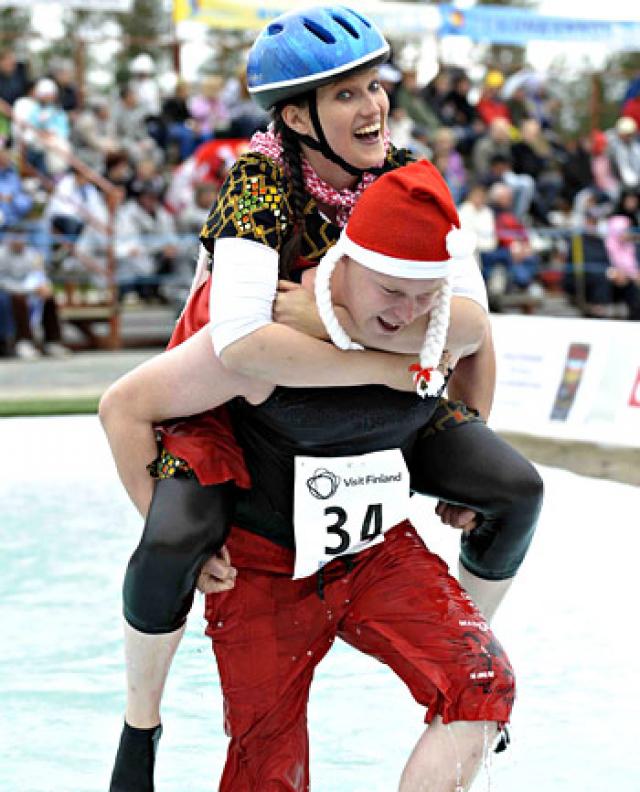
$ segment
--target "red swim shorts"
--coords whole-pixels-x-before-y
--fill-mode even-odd
[[[507,657],[481,615],[440,558],[430,552],[409,523],[403,523],[387,533],[384,542],[350,559],[336,559],[318,574],[302,580],[291,581],[294,553],[253,534],[234,527],[226,544],[239,574],[234,590],[206,598],[207,634],[212,638],[225,700],[225,726],[231,742],[220,788],[221,792],[283,791],[300,792],[309,788],[309,772],[306,709],[313,671],[337,637],[385,663],[406,683],[416,701],[427,708],[426,723],[439,714],[445,723],[458,720],[508,722],[514,699],[514,676]]]

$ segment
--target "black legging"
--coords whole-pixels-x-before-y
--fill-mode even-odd
[[[462,536],[461,562],[473,574],[488,580],[503,580],[514,576],[526,553],[532,538],[542,501],[543,484],[534,467],[461,405],[444,402],[417,441],[409,464],[412,488],[417,492],[470,508],[480,515],[481,525]],[[141,540],[128,565],[124,585],[124,612],[126,620],[136,629],[149,634],[173,632],[184,624],[192,604],[196,580],[202,564],[223,545],[234,514],[235,486],[231,483],[202,487],[195,478],[170,478],[158,480]],[[438,428],[453,413],[464,418],[446,427]]]
[[[428,429],[417,442],[409,465],[412,489],[422,494],[433,496],[452,504],[467,507],[480,515],[480,525],[473,530],[462,534],[460,561],[466,569],[477,576],[489,580],[504,580],[515,575],[526,554],[534,533],[543,498],[543,483],[534,466],[480,421],[461,422],[457,426],[441,430]]]
[[[123,587],[124,615],[128,623],[139,631],[150,634],[169,633],[181,627],[185,622],[193,601],[196,580],[203,563],[222,547],[232,521],[235,507],[235,486],[232,482],[211,486],[202,486],[196,479],[183,476],[158,480],[155,484],[153,497],[141,539],[128,564]]]

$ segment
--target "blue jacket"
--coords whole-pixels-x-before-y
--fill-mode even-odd
[[[17,224],[28,214],[33,204],[31,196],[23,190],[20,176],[13,167],[0,170],[0,228]]]

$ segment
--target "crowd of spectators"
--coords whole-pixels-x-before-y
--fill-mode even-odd
[[[179,79],[169,96],[160,91],[156,64],[148,54],[142,53],[130,62],[128,80],[110,95],[79,95],[71,62],[56,59],[36,80],[8,48],[0,50],[0,98],[12,106],[12,119],[0,114],[0,354],[13,352],[27,360],[43,353],[64,355],[53,285],[71,282],[91,291],[106,289],[110,224],[113,220],[116,279],[119,300],[172,302],[178,310],[188,290],[197,251],[197,235],[230,164],[256,129],[265,129],[269,119],[250,99],[244,79],[210,74],[191,85]],[[508,294],[531,306],[542,298],[544,285],[553,282],[548,273],[565,275],[555,279],[588,316],[612,316],[612,305],[625,304],[623,316],[640,319],[637,239],[640,180],[640,80],[632,81],[615,126],[572,141],[563,140],[557,121],[561,103],[547,80],[526,69],[508,77],[489,69],[481,85],[474,86],[464,70],[443,68],[427,85],[420,85],[415,69],[402,70],[390,63],[381,67],[380,78],[391,99],[390,130],[393,142],[433,161],[446,180],[460,209],[462,223],[477,232],[479,257],[493,309],[499,310]],[[120,196],[115,208],[87,175],[68,165],[70,153],[117,188]]]
[[[631,81],[613,128],[569,140],[563,137],[558,122],[562,102],[551,79],[526,68],[507,77],[497,70],[488,70],[481,85],[473,87],[467,74],[461,69],[442,69],[427,86],[418,86],[415,71],[403,71],[387,63],[383,69],[383,82],[391,98],[390,128],[392,140],[430,158],[446,180],[460,209],[461,221],[477,233],[479,257],[493,309],[500,310],[507,297],[529,309],[543,299],[545,286],[560,286],[585,316],[640,319],[640,272],[638,267],[640,171],[640,78]]]

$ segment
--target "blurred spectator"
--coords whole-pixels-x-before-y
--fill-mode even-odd
[[[606,134],[599,130],[593,130],[591,137],[591,171],[593,179],[593,183],[598,190],[609,198],[614,200],[617,196],[619,191],[619,184],[613,173],[611,162],[608,153],[608,138]]]
[[[381,84],[389,98],[390,110],[390,115],[392,115],[397,106],[397,90],[402,80],[402,73],[392,62],[387,62],[380,65],[378,69],[378,76]]]
[[[548,131],[555,129],[557,125],[557,121],[556,117],[560,108],[560,103],[559,99],[551,94],[543,78],[541,76],[538,81],[534,80],[531,86],[531,90],[527,98],[527,104],[529,115],[533,119],[537,120],[543,130]]]
[[[515,174],[512,169],[511,158],[497,152],[491,159],[489,172],[482,181],[488,186],[498,183],[506,184],[512,190],[514,213],[521,219],[527,215],[531,206],[535,192],[535,183],[532,177],[527,174]]]
[[[592,167],[594,150],[594,139],[593,135],[569,139],[565,144],[565,150],[566,154],[561,166],[562,176],[562,181],[560,193],[565,200],[571,203],[579,192],[594,185],[594,176]]]
[[[485,130],[485,126],[477,113],[475,106],[470,103],[468,96],[471,86],[469,78],[463,70],[456,70],[451,77],[452,88],[442,101],[440,116],[444,124],[454,129],[457,150],[465,157],[469,155],[477,139]]]
[[[623,98],[623,103],[629,99],[640,95],[640,73],[631,79],[628,85]]]
[[[199,92],[191,98],[188,104],[190,114],[196,123],[195,130],[201,141],[207,140],[218,134],[224,135],[229,125],[229,113],[221,95],[224,85],[224,81],[221,75],[206,75],[201,81]]]
[[[487,73],[479,100],[476,106],[477,114],[486,125],[490,126],[495,119],[503,119],[510,123],[511,120],[508,108],[500,97],[500,91],[504,83],[504,76],[500,71],[492,70]]]
[[[176,315],[180,313],[189,294],[193,280],[199,248],[199,234],[218,195],[219,183],[211,181],[197,182],[193,187],[188,202],[176,216],[176,228],[179,234],[181,253],[177,260],[171,273],[162,280],[161,293],[173,307]]]
[[[614,129],[610,131],[609,137],[608,152],[614,175],[619,181],[623,189],[637,189],[640,185],[640,143],[637,137],[638,128],[634,119],[622,116],[617,122]]]
[[[639,198],[637,192],[623,192],[616,207],[607,222],[607,234],[605,242],[611,265],[615,272],[611,274],[611,278],[619,285],[624,285],[628,280],[640,285],[640,275],[637,256],[636,245],[640,240],[639,213]]]
[[[180,211],[176,218],[177,229],[180,234],[191,237],[189,244],[195,246],[194,251],[197,256],[198,237],[217,198],[219,186],[215,181],[205,181],[194,184],[190,202]]]
[[[18,98],[26,93],[29,80],[26,64],[17,60],[12,46],[7,46],[3,44],[0,48],[0,98],[12,105]]]
[[[248,147],[248,141],[241,139],[220,139],[209,141],[201,145],[194,154],[174,169],[165,197],[165,203],[171,212],[178,216],[188,206],[192,203],[195,185],[204,182],[210,182],[219,187],[224,180],[232,164]]]
[[[93,184],[81,173],[71,171],[62,177],[56,185],[45,211],[45,216],[49,221],[52,233],[64,237],[58,241],[64,249],[70,251],[86,222],[90,220],[103,217],[105,213],[104,201],[98,188]]]
[[[480,258],[482,272],[486,283],[490,306],[494,310],[499,308],[499,300],[507,290],[507,274],[510,264],[509,253],[507,249],[498,247],[494,213],[487,203],[487,191],[483,184],[475,184],[470,187],[467,198],[458,209],[461,227],[474,233],[477,240],[477,248]]]
[[[123,190],[123,195],[125,194],[134,174],[133,168],[126,152],[121,150],[107,155],[105,159],[105,166],[103,174],[111,183]]]
[[[28,76],[25,64],[17,61],[12,48],[0,44],[0,98],[11,105],[27,91]],[[9,139],[11,131],[11,120],[0,112],[0,139],[5,140]]]
[[[57,104],[58,90],[56,83],[47,77],[36,81],[33,94],[35,102],[27,119],[30,126],[25,132],[23,136],[27,143],[26,154],[28,162],[39,171],[50,177],[61,173],[67,168],[67,159],[64,154],[70,152],[70,127],[67,113]]]
[[[176,272],[179,267],[180,249],[173,218],[160,202],[160,195],[154,182],[142,182],[137,186],[136,197],[128,199],[118,210],[115,253],[117,261],[116,278],[121,299],[132,292],[142,299],[157,299],[161,297],[160,285],[163,277]]]
[[[477,117],[476,108],[469,102],[468,95],[471,88],[471,84],[468,75],[463,70],[457,70],[451,76],[451,88],[442,100],[440,108],[440,117],[447,126],[467,128],[472,126]]]
[[[130,85],[144,116],[159,116],[161,111],[161,103],[160,90],[156,78],[156,69],[154,61],[148,53],[140,53],[129,64],[128,69],[130,77]]]
[[[62,109],[73,118],[80,107],[80,99],[75,80],[75,72],[73,62],[70,60],[62,58],[57,58],[52,61],[50,68],[51,77],[57,85],[58,91],[58,102]]]
[[[156,162],[153,158],[146,157],[134,163],[132,176],[127,186],[127,197],[138,197],[143,186],[148,191],[151,187],[158,196],[162,196],[166,188],[166,180],[164,174],[160,172]]]
[[[107,155],[117,152],[120,147],[117,140],[115,122],[112,116],[108,101],[103,97],[92,97],[87,106],[77,117],[72,129],[72,143],[74,151],[78,157],[90,167],[101,173],[104,169]]]
[[[38,251],[27,244],[25,235],[20,233],[6,234],[0,249],[0,288],[11,295],[13,317],[15,324],[15,353],[20,359],[31,360],[40,357],[40,352],[36,344],[33,331],[35,325],[42,334],[44,353],[56,357],[69,355],[69,350],[61,344],[61,330],[52,286],[45,273],[43,259]]]
[[[16,151],[22,152],[25,148],[29,139],[33,136],[33,131],[28,128],[27,124],[37,103],[34,97],[35,85],[35,81],[28,81],[25,88],[25,93],[16,99],[13,105],[13,119],[11,129],[11,136],[12,142]]]
[[[434,78],[421,90],[421,95],[433,113],[447,125],[448,119],[443,116],[443,105],[445,100],[451,91],[452,85],[450,73],[446,70],[441,68]]]
[[[195,124],[191,118],[188,106],[188,101],[190,94],[190,84],[183,80],[178,80],[173,93],[163,102],[161,116],[166,132],[167,158],[172,162],[179,163],[191,155],[197,146],[198,142],[198,136],[194,129]]]
[[[531,246],[527,230],[513,210],[513,191],[508,185],[498,182],[493,185],[489,192],[490,203],[494,211],[498,244],[506,253],[508,287],[514,287],[520,290],[526,290],[535,296],[540,296],[540,287],[535,280],[540,267],[539,257],[535,254]]]
[[[70,254],[60,262],[60,280],[70,281],[77,285],[99,289],[106,289],[109,283],[106,276],[107,270],[109,247],[109,237],[107,233],[107,225],[109,221],[106,205],[103,204],[102,215],[89,222],[85,223]]]
[[[453,131],[447,127],[440,127],[433,136],[433,162],[444,177],[451,192],[455,203],[459,204],[465,194],[467,179],[467,175],[461,155],[455,148],[455,139]]]
[[[0,288],[0,358],[9,356],[12,352],[15,333],[15,324],[13,314],[13,308],[11,295]]]
[[[258,130],[265,131],[270,121],[270,116],[253,101],[248,91],[244,70],[237,78],[237,89],[227,101],[227,107],[229,115],[229,125],[225,134],[230,138],[249,138]]]
[[[638,282],[620,273],[611,263],[603,235],[599,228],[599,214],[587,210],[582,228],[572,236],[563,284],[566,292],[572,296],[585,315],[594,318],[611,318],[614,305],[619,302],[625,304],[628,317],[635,320],[640,319],[640,289]]]
[[[632,118],[635,122],[637,128],[640,128],[640,93],[632,96],[625,101],[622,107],[621,116]]]
[[[156,142],[149,134],[146,123],[147,109],[140,103],[136,91],[130,83],[121,87],[119,100],[115,105],[113,115],[115,126],[115,132],[120,148],[125,151],[131,160],[135,161],[151,155],[158,162],[162,162],[163,156]]]
[[[487,178],[492,158],[499,154],[511,161],[511,125],[505,118],[496,118],[489,125],[486,133],[479,138],[473,147],[472,156],[473,172],[481,179]]]
[[[530,117],[529,110],[527,106],[526,87],[523,83],[515,86],[512,91],[506,92],[506,88],[503,87],[502,96],[508,110],[510,119],[514,126],[519,127],[523,121]]]
[[[21,178],[13,163],[11,153],[6,143],[0,141],[0,229],[4,230],[6,227],[17,225],[28,215],[33,205],[33,199],[24,189]]]
[[[403,110],[411,121],[430,132],[434,132],[440,125],[440,119],[425,100],[419,88],[417,80],[417,73],[415,69],[410,69],[402,71],[402,80],[397,89],[395,96],[398,108]]]
[[[562,177],[556,162],[553,148],[542,132],[540,125],[534,118],[524,120],[521,126],[521,139],[513,144],[511,149],[513,166],[513,171],[517,174],[528,174],[535,181],[535,190],[531,207],[531,213],[536,220],[543,224],[549,223],[547,216],[562,188]]]

